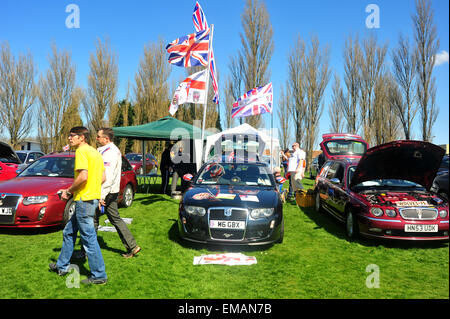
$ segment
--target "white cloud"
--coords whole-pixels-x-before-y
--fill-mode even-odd
[[[435,67],[449,62],[449,53],[447,51],[443,50],[442,51],[436,54],[435,59]]]

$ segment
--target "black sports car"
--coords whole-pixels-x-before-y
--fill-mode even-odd
[[[250,245],[281,243],[283,239],[284,229],[282,207],[282,202],[277,188],[277,184],[267,164],[260,162],[227,162],[221,159],[203,165],[194,178],[188,174],[183,178],[190,179],[190,186],[183,195],[179,208],[179,214],[178,227],[181,238],[192,242]]]

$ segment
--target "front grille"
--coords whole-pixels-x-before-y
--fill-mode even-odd
[[[246,220],[247,218],[247,210],[243,209],[235,208],[229,207],[231,208],[210,209],[210,219],[217,220],[235,220],[237,221],[242,220]],[[231,216],[227,216],[227,215],[231,213]]]
[[[246,223],[248,212],[246,209],[237,208],[233,207],[219,207],[217,208],[210,208],[208,211],[209,216],[209,220],[215,220],[238,221],[245,221]],[[246,231],[245,229],[225,229],[209,228],[211,239],[222,240],[236,241],[240,241],[244,239]]]
[[[245,234],[245,230],[233,230],[229,229],[225,230],[214,229],[210,229],[211,238],[213,239],[224,240],[242,240]]]
[[[21,197],[21,195],[15,194],[7,194],[3,193],[1,194],[0,195],[0,224],[13,224],[15,220],[15,215],[18,204]]]
[[[399,211],[402,218],[408,220],[434,220],[438,217],[438,213],[437,209],[433,208],[400,208]]]

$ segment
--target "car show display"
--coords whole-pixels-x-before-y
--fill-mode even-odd
[[[65,201],[57,194],[58,190],[69,187],[73,183],[75,153],[64,152],[51,154],[41,157],[30,165],[16,177],[10,180],[0,183],[0,227],[29,228],[65,225],[73,213],[75,204],[72,199]],[[127,207],[131,205],[137,188],[136,176],[131,166],[126,159],[122,156],[122,173],[119,197],[118,201],[122,206]]]
[[[232,160],[225,156],[212,161],[205,163],[195,177],[187,176],[191,183],[180,201],[178,225],[180,237],[188,241],[213,244],[218,243],[248,245],[269,244],[283,241],[284,227],[282,203],[275,180],[267,164],[257,161],[244,161],[234,158]]]
[[[367,237],[408,240],[448,240],[449,221],[447,200],[442,196],[432,193],[430,189],[444,153],[443,149],[431,143],[419,141],[396,141],[370,148],[360,159],[352,158],[343,158],[327,161],[322,168],[319,175],[316,179],[315,192],[315,208],[317,212],[325,210],[345,224],[347,237],[351,239],[359,235]]]

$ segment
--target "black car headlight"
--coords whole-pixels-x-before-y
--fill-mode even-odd
[[[274,208],[259,208],[255,209],[252,209],[250,216],[254,219],[268,217],[272,216],[274,212]]]
[[[186,212],[190,214],[199,216],[203,216],[207,213],[206,212],[205,208],[196,206],[184,206]]]
[[[28,206],[26,205],[36,204],[40,204],[45,202],[48,200],[48,196],[28,196],[30,197],[25,197],[22,202],[23,205]]]

